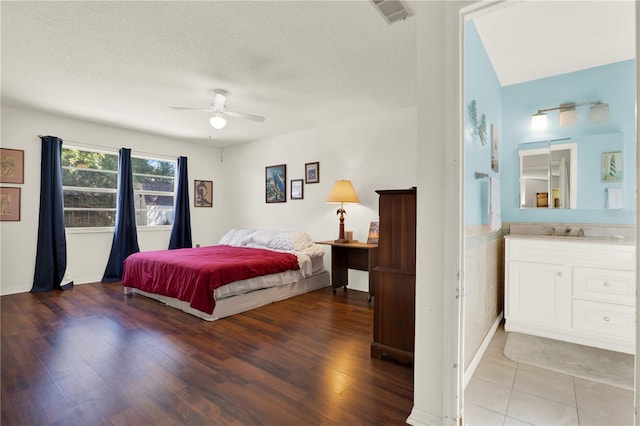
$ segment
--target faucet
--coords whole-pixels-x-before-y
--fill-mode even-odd
[[[584,230],[579,227],[551,227],[551,235],[556,236],[562,236],[581,237],[585,236]]]
[[[566,236],[579,237],[584,237],[584,232],[582,228],[578,227],[570,227],[572,228],[567,228],[565,234]]]

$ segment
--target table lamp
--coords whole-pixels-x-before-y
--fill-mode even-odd
[[[337,211],[339,218],[339,238],[333,242],[340,243],[348,243],[349,241],[345,239],[344,222],[344,216],[346,212],[344,209],[344,203],[351,203],[358,204],[360,202],[351,182],[348,180],[337,180],[331,190],[326,203],[339,203],[340,207]]]

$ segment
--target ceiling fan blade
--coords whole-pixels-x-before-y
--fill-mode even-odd
[[[211,107],[188,107],[174,106],[170,106],[169,108],[177,110],[191,110],[207,112],[212,112],[216,111],[216,109],[210,106]]]
[[[250,114],[232,111],[230,111],[225,109],[221,111],[221,112],[231,117],[237,118],[241,118],[250,120],[258,122],[264,122],[265,118],[261,116]]]

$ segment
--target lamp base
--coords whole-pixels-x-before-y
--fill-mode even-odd
[[[334,243],[349,243],[350,241],[346,239],[338,239],[334,240]]]

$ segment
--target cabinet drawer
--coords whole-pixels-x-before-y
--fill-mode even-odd
[[[623,338],[634,339],[635,308],[632,306],[619,305],[580,300],[573,300],[573,329]]]
[[[573,297],[593,299],[604,301],[634,305],[635,303],[635,275],[633,271],[618,270],[599,268],[575,267],[573,271]]]

